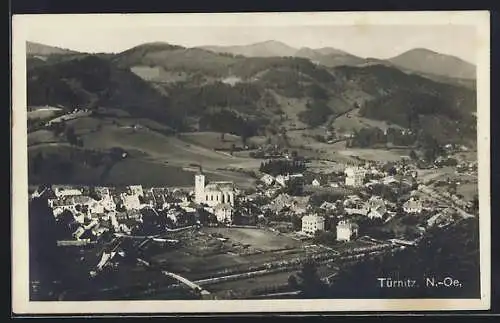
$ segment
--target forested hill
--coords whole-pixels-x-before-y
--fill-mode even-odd
[[[291,124],[300,124],[312,128],[326,125],[337,115],[359,106],[361,115],[367,118],[386,121],[408,128],[430,126],[425,129],[435,137],[460,141],[462,137],[475,139],[475,120],[472,114],[476,108],[475,91],[462,86],[446,84],[413,74],[407,74],[394,67],[381,65],[327,67],[299,57],[247,57],[229,54],[222,54],[199,48],[188,48],[162,43],[150,43],[135,47],[121,53],[93,55],[85,54],[57,55],[44,59],[28,58],[28,105],[60,105],[70,109],[75,106],[106,107],[122,109],[134,115],[152,119],[182,130],[212,130],[248,136],[263,134],[270,129],[286,128]]]
[[[440,229],[433,229],[423,241],[416,247],[397,253],[387,255],[347,267],[339,273],[332,286],[329,297],[356,298],[477,298],[480,294],[479,227],[478,218],[463,220],[449,228],[444,232]],[[416,288],[380,288],[379,278],[388,278],[396,279],[409,279],[418,281]],[[439,287],[434,288],[426,286],[426,278],[434,278],[438,281],[450,277],[461,282],[461,288]],[[358,286],[366,287],[360,290]]]
[[[364,103],[360,110],[360,114],[367,118],[387,121],[415,131],[423,130],[434,137],[441,143],[463,137],[473,142],[476,134],[476,119],[475,115],[477,102],[476,91],[456,85],[441,83],[416,75],[409,75],[394,68],[380,65],[374,65],[361,68],[357,67],[339,67],[335,70],[341,75],[345,83],[355,83],[360,90],[371,95],[373,99]]]
[[[162,122],[168,125],[176,124],[179,120],[168,108],[169,104],[168,98],[160,93],[140,78],[126,69],[119,68],[107,60],[95,56],[87,55],[85,56],[50,64],[41,64],[36,67],[28,69],[27,81],[28,81],[28,106],[62,106],[68,109],[81,108],[112,107],[122,109],[133,115],[149,118]]]

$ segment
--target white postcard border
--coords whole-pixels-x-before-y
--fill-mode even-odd
[[[13,15],[12,56],[12,180],[12,295],[13,312],[17,314],[50,314],[63,313],[67,314],[118,313],[225,313],[248,312],[308,312],[363,311],[432,311],[455,310],[485,310],[490,308],[490,283],[491,277],[490,242],[490,47],[489,11],[434,12],[346,12],[324,13],[261,13],[217,14],[162,14],[50,15]],[[29,302],[28,235],[27,143],[26,82],[26,59],[25,46],[30,30],[38,25],[52,25],[64,29],[64,24],[86,22],[104,28],[135,25],[140,26],[196,25],[201,26],[246,25],[280,26],[293,25],[349,25],[356,24],[366,26],[373,24],[383,25],[422,24],[463,24],[476,26],[478,34],[477,48],[478,144],[478,172],[480,215],[480,243],[481,299],[436,299],[316,300],[248,300],[128,301],[50,302]]]

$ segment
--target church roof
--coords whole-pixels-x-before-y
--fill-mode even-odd
[[[219,182],[211,182],[205,186],[205,190],[224,191],[230,191],[234,189],[234,185],[233,182],[223,181]]]

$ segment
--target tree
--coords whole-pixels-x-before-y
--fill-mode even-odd
[[[78,143],[78,137],[76,136],[74,128],[72,126],[68,126],[65,131],[66,138],[71,145],[77,145]]]
[[[474,212],[478,212],[479,210],[479,205],[478,194],[475,194],[472,200],[472,209]]]
[[[317,267],[312,260],[307,260],[303,265],[301,270],[296,276],[292,275],[288,280],[291,287],[300,291],[301,298],[322,298],[326,296],[328,291],[326,283],[323,283],[317,271]]]
[[[474,297],[480,294],[479,247],[479,223],[477,218],[471,218],[460,222],[448,229],[445,235],[440,228],[430,229],[420,243],[413,248],[407,248],[398,252],[382,254],[379,258],[368,259],[342,268],[332,283],[331,290],[331,296],[337,298],[370,298],[374,297],[381,298],[418,298],[465,297]],[[396,289],[382,288],[377,284],[373,284],[381,277],[393,277],[394,273],[401,277],[415,277],[415,279],[424,279],[436,271],[444,275],[453,274],[453,278],[463,282],[468,281],[461,288],[452,290],[446,288],[428,289],[424,283],[415,288],[400,288]],[[363,285],[363,289],[356,288]]]
[[[43,154],[40,152],[38,153],[37,153],[32,162],[33,166],[33,173],[37,176],[40,172],[43,166],[44,160]]]
[[[294,231],[300,231],[302,227],[302,222],[300,217],[296,215],[292,215],[291,217],[292,227]]]
[[[303,180],[300,178],[293,178],[288,181],[286,188],[285,186],[285,193],[286,193],[292,196],[301,196],[303,193]]]
[[[49,295],[54,289],[53,281],[59,278],[57,274],[61,271],[60,263],[63,259],[60,249],[57,246],[57,239],[56,222],[52,210],[48,205],[47,199],[43,197],[39,197],[32,200],[29,204],[29,269],[30,281],[38,281],[40,285],[40,290],[38,295],[31,295],[32,300],[40,299],[45,300],[55,297],[55,295]]]
[[[209,223],[209,215],[210,215],[208,211],[207,211],[203,208],[198,208],[197,211],[197,216],[198,222],[199,220],[202,225],[205,225]]]

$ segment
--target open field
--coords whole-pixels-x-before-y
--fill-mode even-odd
[[[393,124],[388,124],[387,122],[370,119],[359,116],[359,108],[352,111],[335,119],[333,123],[333,127],[341,132],[345,132],[350,133],[356,130],[357,131],[363,128],[371,127],[375,127],[380,129],[385,130],[390,127],[400,129],[401,127],[397,125]]]
[[[478,194],[478,186],[477,182],[473,182],[475,183],[465,183],[457,186],[457,194],[464,196],[465,201],[469,201],[473,199],[476,194]]]
[[[224,138],[222,140],[222,134],[215,132],[192,132],[190,133],[183,133],[179,135],[179,139],[205,148],[212,149],[230,149],[233,145],[236,147],[242,147],[242,141],[240,136],[234,135],[228,133],[224,134]]]
[[[53,107],[30,107],[29,109],[28,107],[27,118],[28,120],[33,119],[39,119],[43,120],[47,119],[52,118],[62,111],[62,109],[61,108]]]
[[[180,139],[173,136],[167,136],[157,132],[146,129],[136,129],[113,126],[108,126],[101,129],[101,131],[90,133],[84,137],[84,141],[85,147],[94,148],[102,148],[121,147],[125,149],[133,149],[140,150],[157,160],[164,161],[182,166],[186,166],[190,163],[202,164],[204,168],[214,169],[226,165],[249,161],[248,159],[231,156],[229,154],[219,153],[207,148],[185,142]]]
[[[235,168],[247,170],[257,169],[261,163],[251,158],[236,157],[226,153],[219,152],[186,142],[173,136],[169,136],[150,129],[153,128],[163,132],[169,130],[153,121],[129,118],[96,118],[84,115],[68,121],[67,124],[72,126],[83,141],[83,149],[102,151],[117,147],[125,149],[131,157],[117,163],[105,177],[105,184],[125,184],[138,183],[154,185],[192,186],[194,173],[197,169],[196,165],[201,165],[207,174],[207,180],[220,180],[233,181],[240,186],[247,187],[253,183],[254,179],[243,172],[231,171]],[[45,130],[39,130],[28,134],[28,144],[31,153],[36,146],[36,151],[50,151],[55,154],[59,150],[77,149],[77,147],[71,148],[59,138],[55,137],[51,131]],[[99,174],[88,176],[99,183]],[[185,166],[194,166],[190,171],[184,170]]]
[[[429,181],[445,181],[449,179],[457,181],[463,183],[476,183],[475,185],[477,186],[477,175],[471,174],[466,174],[456,173],[455,167],[447,166],[448,167],[443,167],[435,169],[429,169],[417,170],[419,179],[425,183]]]
[[[306,103],[307,103],[305,99],[291,98],[280,95],[273,92],[276,101],[278,106],[282,107],[282,110],[285,114],[285,120],[282,125],[287,129],[292,129],[298,127],[302,128],[308,126],[298,119],[298,114],[306,110]]]
[[[41,129],[43,130],[39,130],[35,131],[29,133],[27,137],[28,147],[31,146],[39,144],[48,143],[60,142],[61,140],[60,138],[56,137],[52,131]]]
[[[247,228],[204,228],[204,232],[209,233],[219,233],[233,241],[243,244],[248,244],[259,250],[266,251],[271,251],[275,250],[297,248],[301,246],[300,242],[285,236],[274,233],[266,230]]]
[[[313,248],[306,250],[303,243],[286,236],[259,229],[247,228],[215,228],[205,227],[199,232],[184,238],[185,245],[173,251],[162,252],[152,256],[152,261],[167,270],[173,271],[193,280],[209,278],[215,275],[221,275],[227,269],[243,272],[254,266],[262,265],[267,263],[302,257],[308,254],[313,254],[324,250],[320,248]],[[214,237],[213,234],[220,234],[223,238]]]
[[[91,113],[87,111],[78,111],[78,112],[67,114],[61,116],[50,120],[49,123],[65,122],[83,117],[89,116]]]
[[[398,149],[389,150],[385,149],[380,149],[358,148],[349,148],[347,149],[339,150],[338,153],[345,156],[358,157],[365,160],[384,162],[392,162],[401,160],[403,158],[408,157],[409,152],[408,150]]]
[[[248,298],[259,295],[266,294],[265,289],[278,287],[284,291],[292,291],[288,284],[289,277],[292,275],[296,276],[299,270],[290,270],[290,271],[274,273],[269,274],[256,277],[249,278],[213,284],[206,286],[207,290],[208,290],[219,298],[222,299],[233,296],[244,298]],[[323,278],[335,274],[337,270],[328,266],[319,266],[318,271],[319,276]]]

